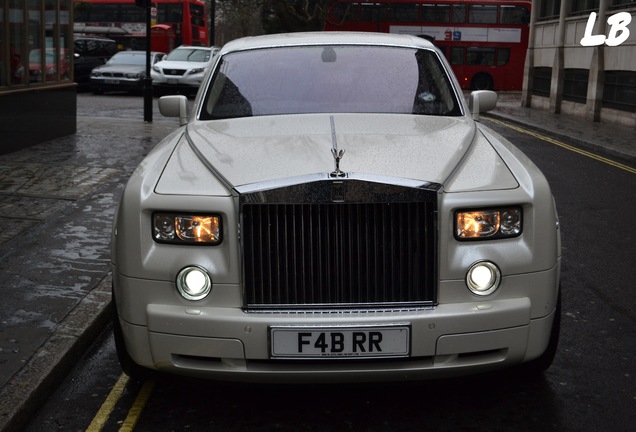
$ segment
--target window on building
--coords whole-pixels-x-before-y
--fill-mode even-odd
[[[603,107],[611,108],[624,111],[632,112],[636,112],[636,71],[605,71],[605,81],[603,95]]]
[[[71,10],[72,0],[9,0],[0,5],[0,37],[0,55],[0,87],[40,85],[62,81],[70,81],[72,77],[71,58],[72,52],[71,47],[72,41]]]
[[[610,0],[610,9],[622,8],[623,7],[628,5],[632,6],[636,6],[636,0]]]
[[[540,0],[539,3],[538,20],[545,20],[554,19],[558,18],[560,14],[561,0]]]
[[[5,61],[5,59],[10,59],[8,52],[8,47],[4,40],[0,40],[0,87],[7,86],[9,81],[9,61]],[[0,35],[5,35],[6,30],[7,26],[5,22],[5,14],[3,10],[0,14]]]
[[[587,98],[587,92],[589,77],[589,70],[585,69],[565,69],[564,72],[563,95],[563,99],[574,102],[585,103]]]
[[[37,0],[28,0],[28,14],[29,18],[28,25],[29,45],[28,68],[28,79],[29,83],[43,82],[45,80],[56,80],[56,65],[55,52],[47,47],[44,50],[42,30],[43,29],[42,20],[41,2]]]
[[[29,51],[26,39],[27,34],[26,29],[26,16],[23,2],[20,0],[9,0],[10,19],[9,20],[9,56],[10,72],[9,85],[19,85],[26,84],[27,80],[27,74],[25,70],[28,66]]]
[[[550,96],[551,78],[552,72],[552,68],[546,67],[533,67],[533,81],[532,94],[534,95],[548,97]]]
[[[571,0],[570,15],[578,15],[591,12],[598,12],[599,8],[600,0]]]

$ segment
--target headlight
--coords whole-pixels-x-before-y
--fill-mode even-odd
[[[139,79],[144,77],[144,74],[142,73],[126,73],[125,76],[130,79]]]
[[[205,71],[205,68],[195,68],[190,71],[189,74],[194,74],[201,73]]]
[[[161,73],[161,69],[158,66],[154,65],[153,67],[152,65],[152,70],[153,70],[158,73]]]
[[[181,270],[177,276],[176,285],[179,292],[186,300],[200,300],[206,297],[211,292],[212,286],[212,282],[208,273],[203,269],[197,266],[190,266]]]
[[[494,239],[516,237],[522,233],[522,211],[521,207],[515,206],[516,207],[495,208],[457,211],[455,215],[455,223],[454,234],[457,239],[462,240]]]
[[[220,244],[222,240],[221,215],[206,215],[184,214],[158,212],[153,214],[153,239],[160,243],[187,244],[212,245],[216,245]]]
[[[468,287],[474,294],[482,296],[488,295],[496,291],[499,286],[501,278],[501,274],[499,269],[494,263],[487,261],[482,261],[472,265],[468,271],[466,277],[466,283]]]

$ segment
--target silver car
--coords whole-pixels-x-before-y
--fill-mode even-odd
[[[146,51],[120,51],[111,57],[104,65],[96,67],[91,72],[90,77],[90,81],[94,94],[100,94],[111,91],[142,92],[144,85],[144,80],[146,76]],[[150,66],[151,66],[165,57],[165,53],[157,52],[150,52]]]
[[[164,59],[153,66],[151,71],[152,83],[154,91],[159,94],[166,93],[177,93],[181,92],[192,93],[196,93],[201,84],[206,71],[213,59],[214,54],[219,51],[217,47],[180,46],[169,53]]]
[[[125,189],[115,219],[112,241],[113,294],[116,306],[114,329],[117,351],[124,371],[134,376],[153,370],[225,380],[259,382],[398,381],[462,375],[515,366],[538,373],[550,366],[557,348],[561,308],[559,285],[561,254],[558,216],[548,183],[536,166],[513,145],[478,122],[479,114],[496,106],[495,92],[475,91],[466,104],[445,57],[427,40],[401,35],[326,32],[255,37],[228,42],[207,73],[190,114],[185,96],[166,96],[158,101],[162,114],[180,118],[181,127],[165,138],[137,168]]]

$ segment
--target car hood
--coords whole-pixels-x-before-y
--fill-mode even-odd
[[[479,188],[516,187],[517,183],[510,172],[489,143],[477,129],[475,123],[463,117],[442,117],[369,114],[341,114],[331,115],[310,114],[306,115],[254,117],[189,123],[186,133],[188,142],[207,168],[233,188],[316,175],[326,177],[337,168],[332,148],[344,151],[338,168],[349,175],[406,179],[424,183],[428,182],[442,184],[450,179],[458,184],[458,173],[466,170],[458,167],[472,164],[464,162],[467,152],[479,153],[478,164],[471,169],[482,172]]]
[[[161,61],[154,65],[162,69],[180,69],[185,70],[199,68],[206,68],[211,63],[207,62],[203,62],[181,61]]]
[[[111,65],[105,64],[94,69],[94,70],[102,73],[107,72],[130,73],[140,73],[145,71],[145,65],[137,65],[115,64]]]

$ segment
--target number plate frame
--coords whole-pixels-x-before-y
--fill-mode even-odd
[[[269,330],[270,359],[345,359],[394,358],[409,357],[411,349],[411,326],[407,323],[398,323],[387,325],[331,326],[271,326]]]

